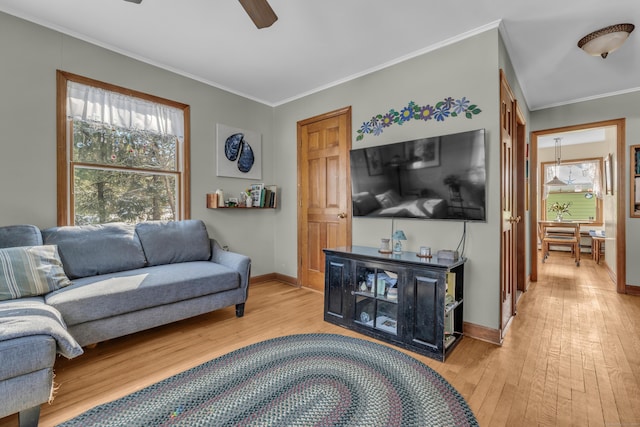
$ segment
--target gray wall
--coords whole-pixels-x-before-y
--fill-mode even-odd
[[[277,181],[283,186],[283,209],[276,220],[276,270],[291,276],[297,276],[296,200],[296,122],[311,117],[351,105],[353,121],[352,146],[356,148],[366,147],[481,128],[487,129],[487,223],[468,223],[465,255],[470,259],[465,268],[466,281],[464,315],[465,321],[493,328],[499,328],[499,279],[500,228],[499,175],[500,156],[499,131],[498,30],[495,29],[385,69],[278,107],[275,112],[274,137],[278,142],[276,158]],[[483,112],[470,120],[463,118],[450,118],[442,122],[430,121],[411,121],[402,126],[392,125],[379,136],[368,135],[361,141],[356,141],[357,131],[362,123],[378,113],[387,113],[392,107],[398,111],[410,101],[423,105],[435,103],[449,96],[456,98],[466,97],[480,106]],[[415,251],[422,245],[431,246],[434,251],[441,249],[455,249],[463,234],[463,223],[446,221],[396,220],[396,227],[404,230],[408,240],[403,247]],[[391,232],[391,219],[353,218],[353,244],[378,247],[381,237],[388,237]]]
[[[70,72],[188,104],[191,108],[191,201],[192,217],[205,220],[211,235],[230,248],[251,255],[254,275],[272,273],[274,269],[273,243],[275,211],[207,210],[205,204],[205,194],[221,188],[236,195],[253,181],[216,177],[215,160],[216,122],[262,133],[263,183],[275,183],[273,163],[273,108],[229,93],[11,16],[0,12],[0,127],[2,134],[0,145],[0,193],[2,200],[0,211],[0,225],[31,223],[43,228],[56,226],[56,108],[56,68]]]
[[[203,219],[207,224],[210,234],[234,250],[248,254],[253,260],[253,276],[274,272],[297,277],[297,240],[296,229],[297,169],[296,121],[348,106],[353,108],[353,147],[365,147],[480,128],[487,129],[488,220],[484,223],[471,223],[467,225],[465,321],[492,328],[499,328],[499,251],[500,247],[499,154],[499,101],[498,68],[504,68],[517,98],[523,100],[522,93],[497,30],[492,30],[385,69],[276,107],[263,105],[5,14],[0,13],[0,127],[3,131],[0,155],[0,192],[3,201],[0,210],[0,224],[31,223],[43,227],[56,226],[55,145],[55,70],[60,69],[191,105],[191,139],[192,217]],[[215,177],[215,126],[216,122],[262,133],[263,183],[280,185],[281,197],[278,210],[209,210],[205,208],[205,194],[219,188],[236,195],[253,181]],[[523,107],[529,131],[627,116],[627,144],[640,140],[640,122],[636,107],[640,100],[640,94],[630,94],[529,113]],[[356,142],[357,128],[374,114],[400,109],[410,101],[422,104],[433,103],[450,96],[455,98],[466,97],[484,110],[471,120],[460,118],[425,122],[413,121],[403,126],[392,126],[379,136],[367,135],[362,141]],[[395,223],[409,236],[406,247],[414,251],[421,245],[430,245],[434,250],[457,247],[463,231],[462,222],[400,220]],[[391,224],[389,219],[355,218],[353,222],[353,244],[378,246],[380,238],[390,234]],[[640,220],[627,220],[628,258],[638,252]],[[640,284],[640,266],[627,259],[627,277],[630,284]],[[628,158],[624,167],[629,172]]]

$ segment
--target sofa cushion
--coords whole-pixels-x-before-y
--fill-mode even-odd
[[[238,272],[219,264],[207,261],[199,261],[149,267],[135,270],[79,279],[75,280],[72,286],[51,293],[45,296],[45,302],[59,310],[68,326],[119,315],[143,309],[234,289],[240,287],[240,277]]]
[[[63,269],[61,261],[58,255],[57,247],[53,245],[42,245],[40,246],[26,246],[0,249],[0,300],[8,300],[24,297],[41,295],[71,284]]]
[[[67,226],[50,228],[42,231],[44,243],[58,245],[59,252],[66,274],[72,279],[140,268],[145,266],[146,260],[133,224],[118,223],[78,226]]]
[[[153,221],[136,224],[136,230],[146,256],[148,264],[150,266],[194,261],[202,261],[209,260],[211,255],[210,243],[206,227],[201,220],[183,220],[181,221]]]
[[[32,246],[41,245],[43,244],[41,233],[38,227],[33,225],[13,225],[9,226],[0,227],[0,248],[4,248],[20,246]]]

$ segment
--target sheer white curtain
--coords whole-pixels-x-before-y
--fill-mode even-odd
[[[184,136],[184,116],[182,110],[161,104],[103,89],[84,85],[70,80],[67,86],[67,114],[70,118],[103,123],[122,128],[131,129],[136,129],[155,133],[173,135],[182,140]]]
[[[597,160],[588,160],[575,163],[569,162],[558,165],[556,163],[544,165],[542,177],[544,183],[548,182],[555,176],[566,183],[565,185],[549,185],[545,184],[542,198],[546,200],[549,193],[555,190],[570,191],[577,191],[590,192],[599,199],[603,199],[603,188],[601,168],[601,162]],[[575,176],[575,170],[579,172]],[[573,171],[574,176],[570,175]]]

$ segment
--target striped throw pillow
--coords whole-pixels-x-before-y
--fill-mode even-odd
[[[65,274],[56,245],[42,245],[40,246],[29,246],[0,249],[0,300],[7,300],[30,296],[41,295],[72,284]]]

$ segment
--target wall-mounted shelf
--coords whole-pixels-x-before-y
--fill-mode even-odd
[[[254,210],[271,210],[276,209],[273,207],[256,207],[236,206],[225,206],[221,207],[215,206],[207,206],[208,209],[233,209]]]
[[[214,193],[210,193],[206,194],[206,207],[209,209],[255,209],[259,210],[264,209],[275,209],[277,206],[277,186],[273,185],[264,187],[261,191],[263,194],[259,196],[262,204],[262,206],[258,206],[254,205],[249,207],[243,205],[223,206],[219,206],[218,194]]]

